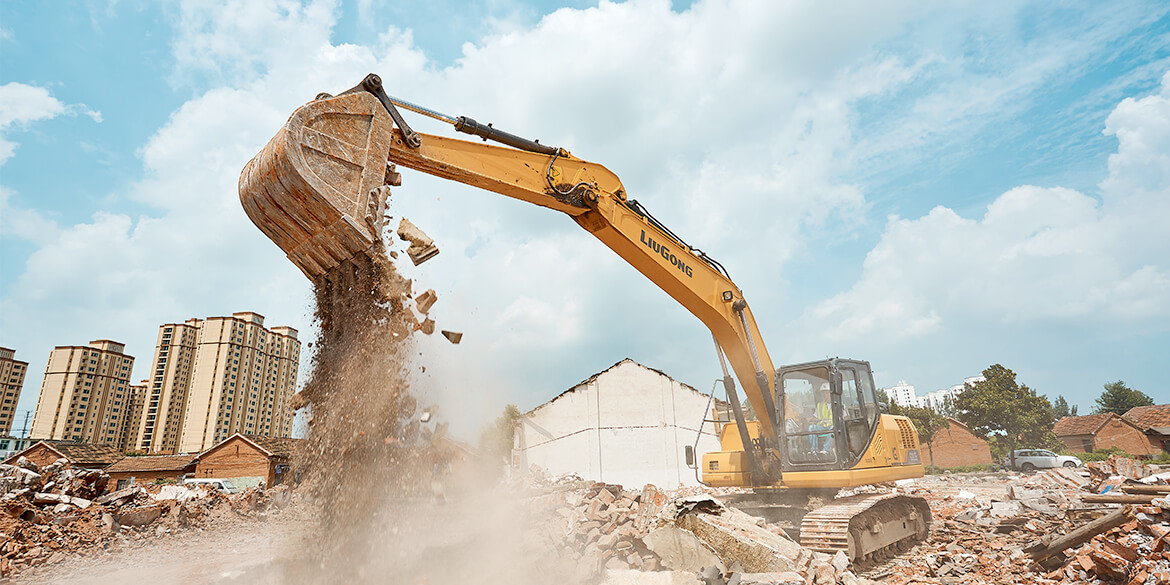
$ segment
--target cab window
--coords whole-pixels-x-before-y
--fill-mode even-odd
[[[834,443],[833,411],[828,368],[812,368],[807,370],[785,372],[783,376],[783,387],[785,395],[785,430],[787,457],[790,462],[796,464],[813,464],[834,463],[837,459]]]
[[[863,454],[868,444],[872,427],[870,410],[862,406],[866,403],[859,377],[868,380],[866,376],[860,376],[851,368],[840,369],[842,381],[842,417],[845,428],[845,436],[850,453],[855,458]],[[875,406],[871,399],[868,404]]]

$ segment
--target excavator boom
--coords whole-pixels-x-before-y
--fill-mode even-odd
[[[721,360],[729,362],[757,417],[747,421],[724,363],[724,383],[736,423],[722,427],[722,451],[703,455],[703,482],[787,493],[862,485],[922,475],[917,434],[907,419],[879,413],[868,363],[851,360],[825,360],[775,369],[746,300],[721,265],[671,232],[628,194],[618,177],[604,166],[574,157],[563,149],[519,137],[465,117],[451,117],[387,96],[377,75],[369,75],[356,87],[336,96],[324,94],[299,109],[241,173],[239,188],[242,205],[253,222],[316,284],[329,284],[335,277],[334,269],[356,256],[379,253],[389,187],[400,184],[399,165],[562,212],[629,263],[704,323],[713,334]],[[924,536],[929,526],[929,510],[923,501],[875,496],[833,503],[805,517],[810,546],[823,550],[847,550],[852,558],[862,558]],[[508,147],[415,132],[396,108],[400,107],[449,122],[459,131],[502,143]]]
[[[356,254],[366,253],[381,236],[388,186],[397,183],[396,164],[563,212],[679,302],[708,327],[736,373],[756,413],[772,413],[774,367],[764,345],[755,343],[761,335],[741,292],[717,263],[681,241],[628,196],[619,178],[604,166],[579,159],[561,149],[549,146],[550,154],[414,132],[395,123],[390,108],[371,91],[353,91],[312,101],[296,111],[281,130],[242,171],[239,188],[242,204],[249,217],[313,281],[326,277],[329,270]],[[774,436],[771,416],[759,416],[763,436]]]

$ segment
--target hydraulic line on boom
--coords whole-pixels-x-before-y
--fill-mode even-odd
[[[379,76],[370,73],[358,85],[335,96],[324,93],[295,111],[275,137],[244,167],[239,184],[241,202],[250,218],[312,281],[330,280],[332,269],[356,255],[373,253],[382,234],[388,185],[397,186],[401,166],[549,208],[567,215],[699,319],[713,334],[733,421],[720,421],[720,451],[704,454],[699,465],[703,483],[783,493],[852,487],[923,475],[917,434],[908,419],[879,412],[868,362],[835,358],[775,368],[746,299],[722,265],[672,232],[627,193],[619,178],[604,166],[575,157],[565,149],[530,140],[463,116],[453,117],[388,95]],[[809,515],[809,535],[824,550],[845,550],[856,559],[925,535],[930,512],[919,499],[871,498],[863,502],[836,501]],[[506,146],[415,132],[398,108],[450,123],[455,130]],[[733,371],[751,411],[740,402]]]

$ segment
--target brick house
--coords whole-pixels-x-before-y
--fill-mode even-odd
[[[1154,446],[1141,428],[1129,419],[1111,412],[1106,413],[1072,417],[1065,417],[1057,421],[1053,429],[1054,434],[1064,443],[1069,452],[1084,453],[1116,447],[1132,455],[1156,455],[1160,449]]]
[[[993,462],[988,442],[982,438],[975,435],[964,425],[956,419],[948,417],[949,426],[936,432],[930,443],[926,447],[922,454],[923,462],[940,467],[954,467],[984,464],[989,464]]]
[[[107,445],[100,445],[61,440],[41,440],[10,457],[3,463],[14,464],[21,456],[25,457],[42,468],[62,458],[67,459],[72,467],[83,469],[103,469],[123,458],[124,454],[119,450]]]
[[[1170,404],[1136,407],[1125,413],[1124,417],[1142,429],[1153,447],[1170,452]]]
[[[141,484],[153,482],[157,480],[172,480],[180,483],[185,477],[194,473],[196,465],[196,455],[192,454],[182,455],[140,456],[124,458],[105,469],[118,489],[124,488],[134,484]]]
[[[244,488],[256,486],[262,481],[269,487],[282,483],[289,477],[290,461],[292,454],[299,439],[267,437],[241,434],[237,433],[198,455],[194,474],[195,478],[230,478],[239,487]]]

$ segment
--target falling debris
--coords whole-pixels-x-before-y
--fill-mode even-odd
[[[420,325],[420,329],[424,334],[429,335],[433,334],[436,324],[434,320],[430,318],[426,318]]]
[[[462,333],[443,330],[440,333],[444,336],[453,344],[459,344],[463,335]]]
[[[426,315],[429,311],[437,301],[437,295],[433,289],[429,289],[419,295],[415,300],[417,309],[422,313]]]
[[[397,234],[402,240],[411,242],[406,252],[416,266],[435,256],[439,253],[439,249],[434,244],[432,239],[416,226],[407,219],[403,217],[397,230]]]

